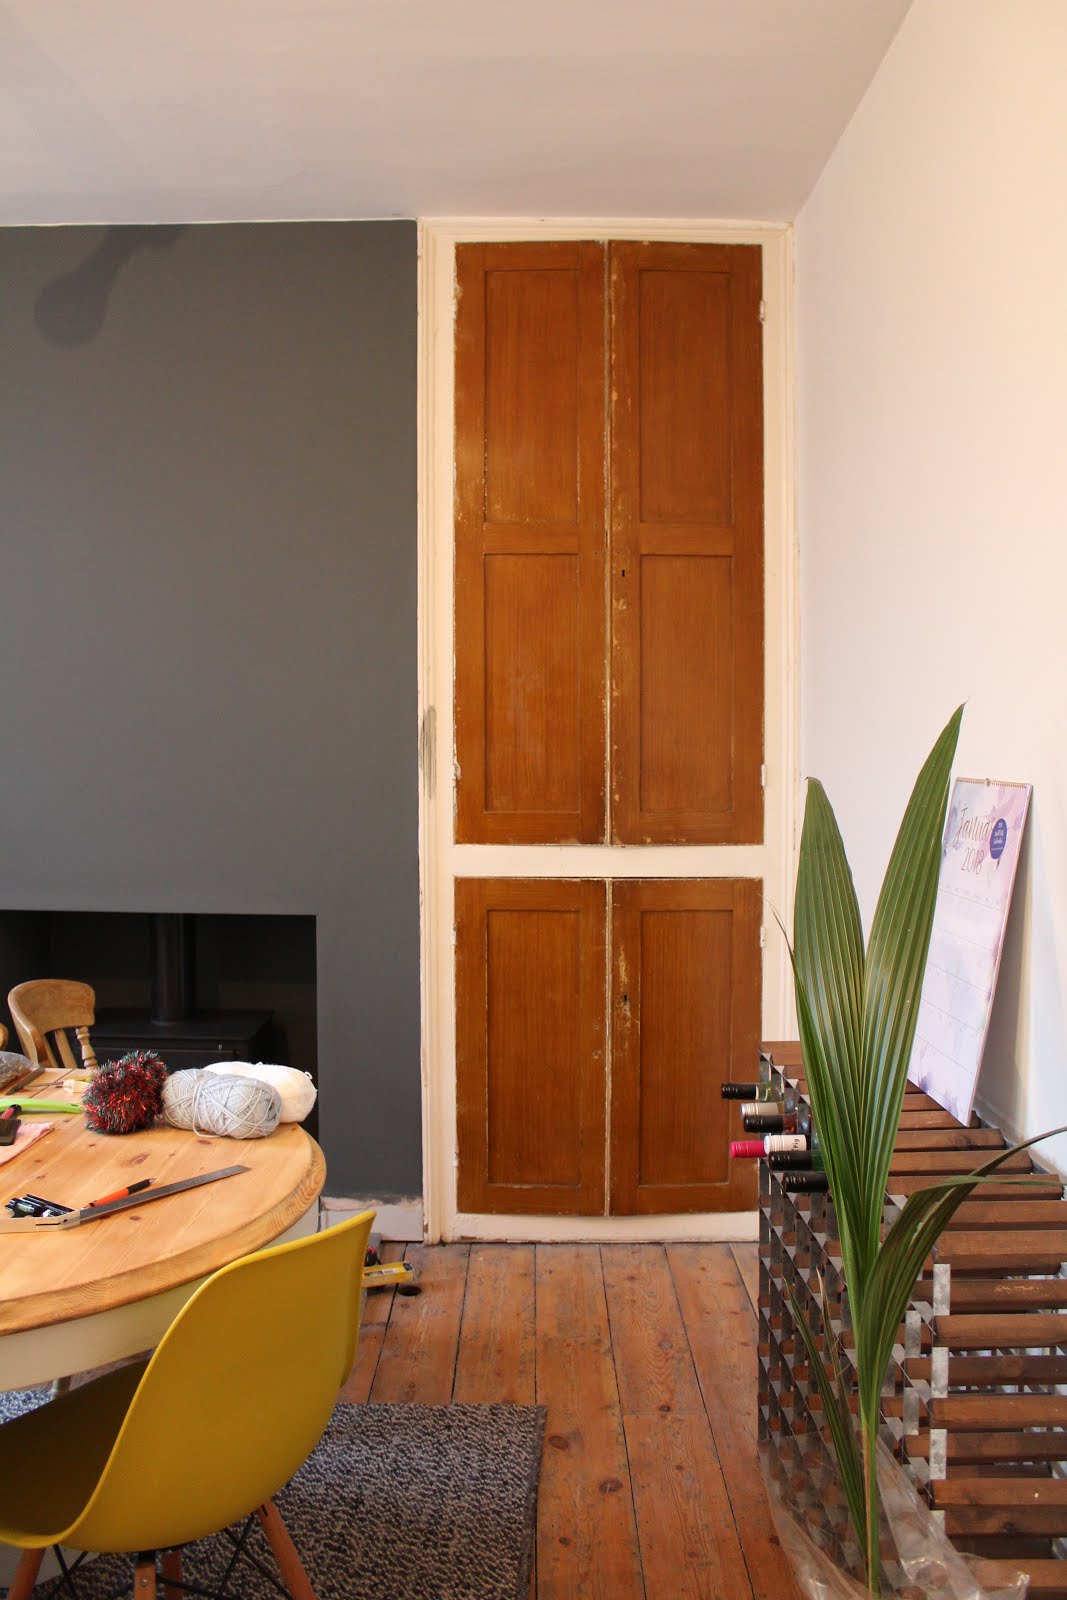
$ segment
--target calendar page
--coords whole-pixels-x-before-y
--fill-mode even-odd
[[[1002,953],[1005,929],[1031,793],[1031,785],[958,778],[953,788],[944,837],[932,935],[908,1077],[962,1123],[969,1123]]]

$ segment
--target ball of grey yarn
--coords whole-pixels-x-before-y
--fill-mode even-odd
[[[275,1130],[281,1118],[281,1096],[272,1086],[256,1079],[205,1072],[201,1069],[190,1069],[170,1074],[163,1089],[163,1116],[170,1125],[203,1133],[242,1139],[265,1137]]]

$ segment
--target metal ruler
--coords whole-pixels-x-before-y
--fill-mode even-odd
[[[71,1228],[217,1181],[246,1172],[250,1169],[242,1164],[146,1189],[97,1206],[91,1206],[56,1217],[25,1217],[0,1220],[0,1233],[20,1233]]]

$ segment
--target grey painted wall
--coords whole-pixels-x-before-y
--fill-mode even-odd
[[[100,229],[0,229],[0,749],[0,904],[11,908],[315,914],[317,930],[321,1131],[332,1194],[415,1194],[421,1186],[416,745],[416,228],[411,222]]]

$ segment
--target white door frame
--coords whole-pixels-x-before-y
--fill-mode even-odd
[[[765,885],[763,1000],[764,1037],[789,1037],[794,1029],[788,956],[773,913],[791,925],[798,822],[798,611],[796,542],[792,227],[786,225],[604,219],[425,219],[419,223],[418,448],[419,564],[420,917],[424,1219],[428,1242],[461,1238],[531,1240],[747,1239],[755,1237],[755,1213],[635,1218],[488,1216],[458,1212],[456,1201],[456,1115],[453,885],[455,876],[636,877],[761,876]],[[477,845],[454,841],[453,598],[453,333],[456,243],[473,240],[634,239],[761,244],[764,254],[765,592],[765,844],[758,846]]]

